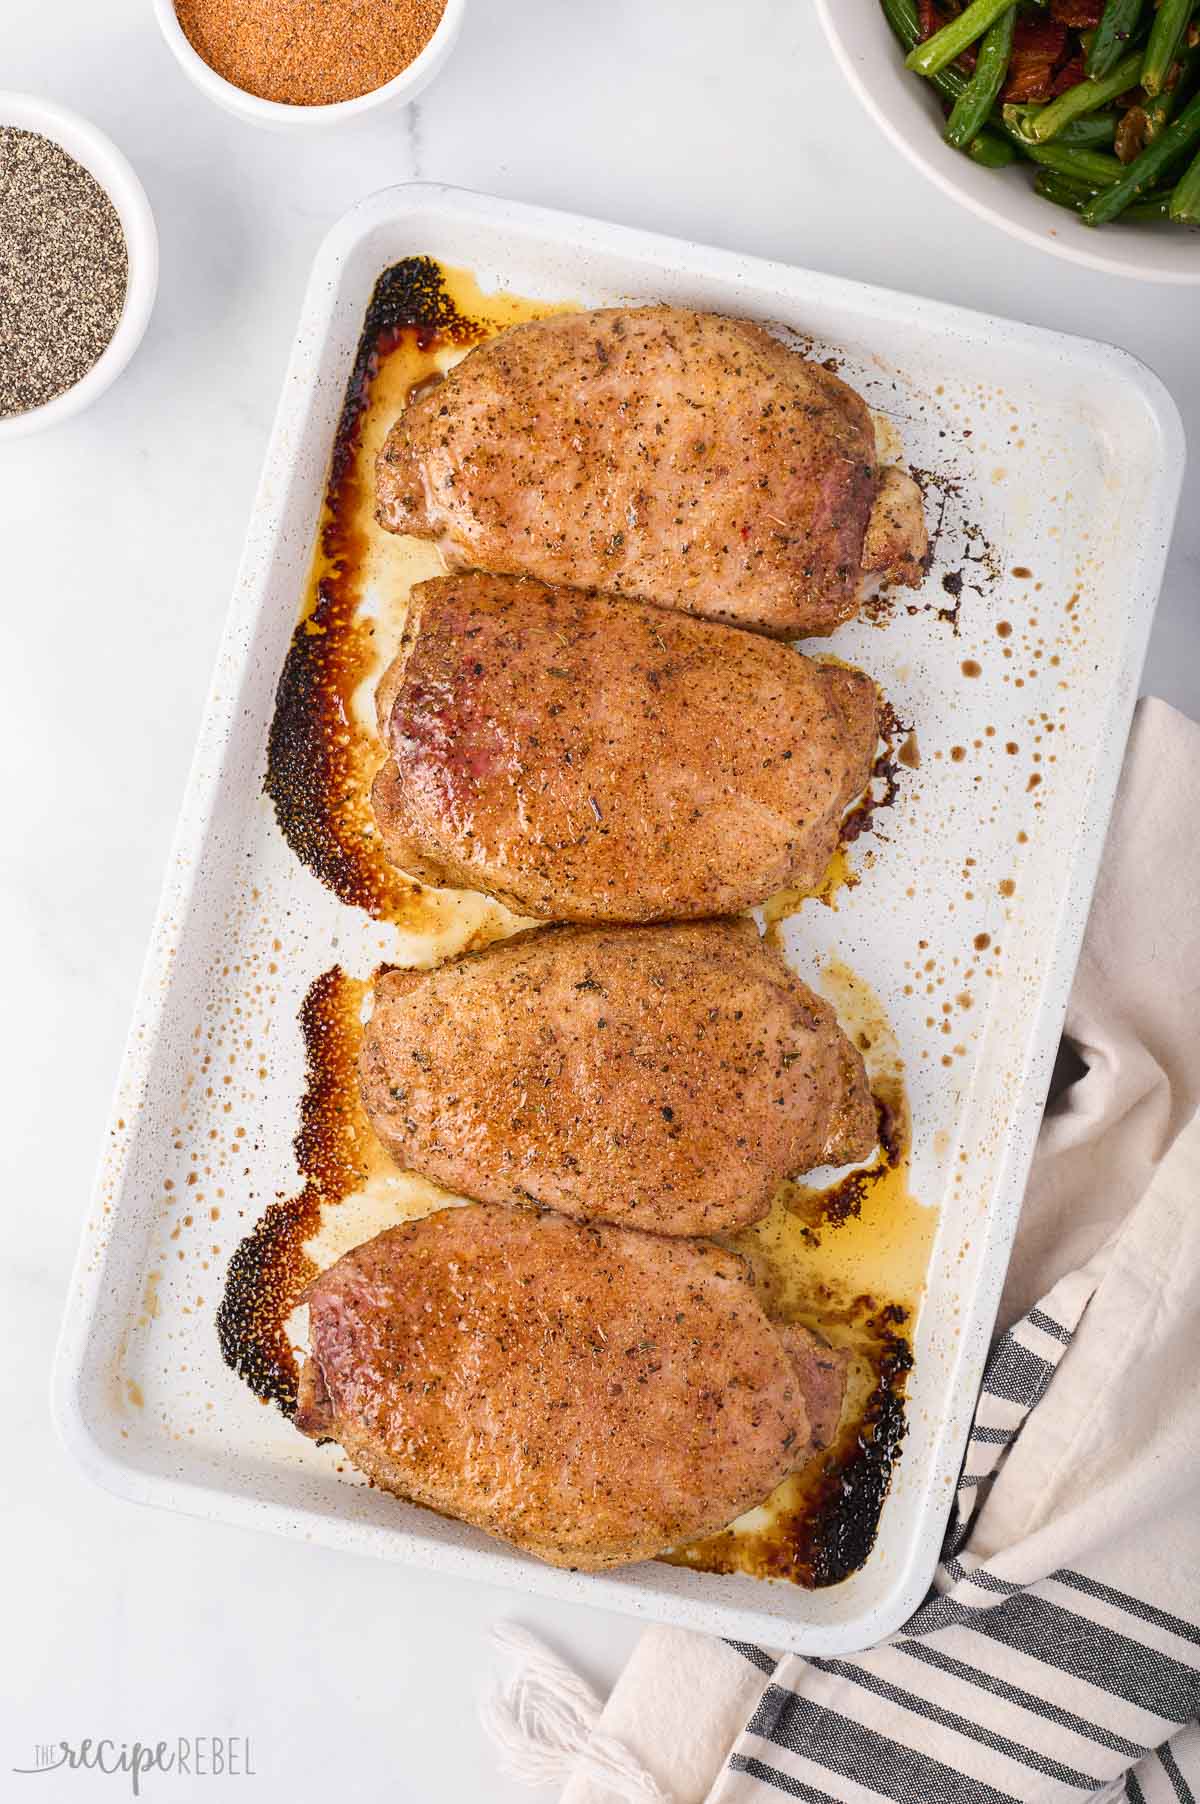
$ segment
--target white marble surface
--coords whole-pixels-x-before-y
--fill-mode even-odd
[[[83,1774],[12,1778],[40,1740],[248,1734],[258,1775],[252,1780],[145,1780],[146,1797],[308,1799],[334,1793],[395,1804],[513,1804],[526,1794],[500,1777],[474,1718],[491,1620],[510,1610],[569,1650],[600,1684],[611,1680],[635,1635],[630,1624],[591,1611],[534,1603],[212,1525],[137,1510],[90,1489],[60,1451],[47,1416],[47,1376],[62,1300],[174,820],[308,264],[328,224],[366,191],[419,174],[786,259],[1118,342],[1147,360],[1174,390],[1190,429],[1200,433],[1196,292],[1147,287],[1075,269],[1003,238],[928,188],[870,126],[834,69],[806,0],[472,0],[458,53],[414,110],[312,140],[269,137],[214,110],[183,79],[157,36],[148,0],[4,0],[4,83],[74,105],[114,135],[143,175],[162,235],[162,286],[146,343],[119,385],[82,419],[0,451],[5,630],[1,671],[5,830],[0,848],[0,931],[9,950],[4,1067],[3,1197],[11,1224],[0,1245],[4,1330],[6,1628],[0,1698],[0,1797],[55,1799],[128,1795],[125,1780]],[[1145,685],[1200,716],[1200,513],[1192,484],[1171,563]]]

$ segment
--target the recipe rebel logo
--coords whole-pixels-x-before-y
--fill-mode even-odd
[[[127,1776],[133,1798],[141,1797],[143,1778],[155,1773],[195,1778],[256,1778],[251,1742],[248,1737],[198,1736],[160,1740],[152,1744],[88,1738],[75,1743],[64,1740],[35,1745],[33,1765],[12,1767],[14,1773],[23,1776],[37,1776],[52,1772],[94,1773],[109,1776]]]

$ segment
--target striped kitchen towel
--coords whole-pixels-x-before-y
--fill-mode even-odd
[[[1090,1795],[1139,1802],[1200,1799],[1200,1254],[1200,1116],[1177,1143],[1119,1241],[1087,1270],[1069,1276],[996,1343],[990,1359],[943,1556],[930,1597],[902,1631],[869,1654],[848,1659],[780,1660],[748,1646],[736,1651],[768,1681],[709,1796],[715,1804],[760,1804],[780,1795],[819,1804],[885,1799],[924,1804],[1038,1804]]]
[[[1200,729],[1154,701],[1141,704],[1067,1021],[1086,1070],[1045,1120],[1000,1319],[1007,1327],[994,1342],[938,1571],[926,1602],[900,1632],[867,1653],[841,1659],[804,1659],[670,1629],[647,1630],[606,1704],[541,1648],[488,1709],[512,1769],[545,1783],[570,1772],[561,1804],[767,1804],[782,1797],[827,1804],[1051,1804],[1086,1796],[1142,1804],[1200,1800],[1200,1150],[1200,836],[1179,823],[1200,823]]]

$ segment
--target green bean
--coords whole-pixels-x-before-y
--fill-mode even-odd
[[[964,11],[932,36],[915,47],[906,58],[907,66],[925,76],[931,76],[952,62],[974,43],[1001,15],[1015,4],[1015,0],[971,0]]]
[[[1085,61],[1086,74],[1089,78],[1100,79],[1110,72],[1139,24],[1144,0],[1107,0],[1098,26],[1087,49]]]
[[[1194,0],[1161,0],[1154,15],[1141,72],[1141,84],[1148,95],[1153,97],[1162,91],[1170,69],[1181,43],[1193,9]]]
[[[1177,223],[1200,224],[1200,154],[1197,154],[1175,186],[1170,198],[1169,217]]]
[[[1159,95],[1147,99],[1141,106],[1147,120],[1147,137],[1150,142],[1161,133],[1173,115],[1176,101],[1181,97],[1178,84],[1175,88],[1163,90]]]
[[[1174,217],[1170,212],[1171,192],[1150,195],[1141,201],[1133,203],[1125,209],[1118,223],[1133,222],[1148,222],[1170,220]]]
[[[1111,147],[1118,122],[1118,116],[1111,109],[1100,113],[1089,114],[1069,122],[1054,136],[1057,144],[1082,148]],[[1033,118],[1044,109],[1036,103],[1009,104],[1003,107],[1002,116],[1005,129],[1014,142],[1026,146],[1037,142],[1030,129]]]
[[[894,35],[906,53],[921,42],[920,24],[914,0],[882,0],[883,10]],[[970,78],[957,68],[947,67],[931,78],[931,85],[945,101],[953,106],[966,89]]]
[[[1171,163],[1192,147],[1200,137],[1200,95],[1196,95],[1174,121],[1129,165],[1123,169],[1119,179],[1091,201],[1081,214],[1084,223],[1091,226],[1102,225],[1117,217],[1130,203],[1144,197]]]
[[[1138,130],[1140,121],[1140,140],[1132,155],[1138,154],[1158,137],[1174,116],[1178,107],[1195,92],[1195,76],[1200,67],[1200,45],[1184,51],[1173,66],[1172,72],[1174,79],[1157,96],[1145,98],[1141,103],[1129,108],[1121,117],[1120,135]],[[1119,137],[1115,146],[1123,162],[1132,163],[1133,156],[1123,156]]]
[[[1035,190],[1039,196],[1056,204],[1078,212],[1096,192],[1094,188],[1074,181],[1050,170],[1040,170],[1035,183]]]
[[[1037,164],[1100,189],[1106,189],[1116,184],[1124,173],[1123,167],[1115,157],[1104,153],[1051,144],[1026,146],[1026,155]]]
[[[982,38],[974,72],[964,93],[955,104],[944,133],[947,142],[959,150],[967,148],[988,119],[1005,80],[1011,57],[1016,9],[1013,5],[989,27]]]
[[[1043,169],[1035,181],[1035,189],[1040,197],[1078,213],[1098,191],[1093,188]],[[1122,216],[1122,221],[1154,222],[1168,220],[1171,197],[1170,190],[1152,195],[1130,206]]]
[[[1077,147],[1095,148],[1101,145],[1111,147],[1119,120],[1119,114],[1107,109],[1101,112],[1089,114],[1071,121],[1056,134],[1055,141],[1060,144]]]
[[[1107,76],[1098,80],[1086,79],[1069,88],[1048,104],[1029,124],[1030,133],[1036,142],[1044,142],[1054,138],[1066,124],[1109,103],[1128,89],[1137,85],[1143,62],[1141,51],[1133,51],[1121,59]]]
[[[981,130],[966,146],[966,153],[972,161],[989,168],[1007,167],[1017,159],[1018,151],[1008,139],[988,130]]]

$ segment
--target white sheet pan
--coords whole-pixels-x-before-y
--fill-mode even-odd
[[[798,1651],[835,1653],[867,1645],[899,1624],[925,1592],[951,1501],[1113,797],[1183,470],[1179,415],[1156,378],[1119,350],[804,271],[421,183],[387,190],[356,206],[326,238],[310,281],[162,898],[66,1314],[54,1381],[55,1411],[66,1442],[95,1480],[126,1497]],[[304,1059],[297,1010],[312,979],[336,960],[362,975],[397,948],[387,929],[340,905],[292,858],[261,789],[275,688],[305,584],[335,425],[370,290],[385,265],[422,252],[527,296],[595,304],[654,298],[781,321],[812,340],[883,415],[908,462],[935,475],[930,501],[944,516],[936,566],[915,611],[842,629],[829,648],[870,670],[917,733],[921,757],[877,843],[859,845],[863,880],[831,909],[810,902],[786,926],[788,954],[806,975],[836,954],[882,996],[905,1055],[914,1122],[913,1191],[940,1215],[911,1374],[909,1439],[866,1567],[827,1591],[648,1564],[602,1577],[559,1572],[339,1475],[339,1450],[315,1447],[252,1397],[222,1363],[212,1322],[230,1252],[268,1202],[289,1192]],[[944,576],[966,575],[956,622]]]

